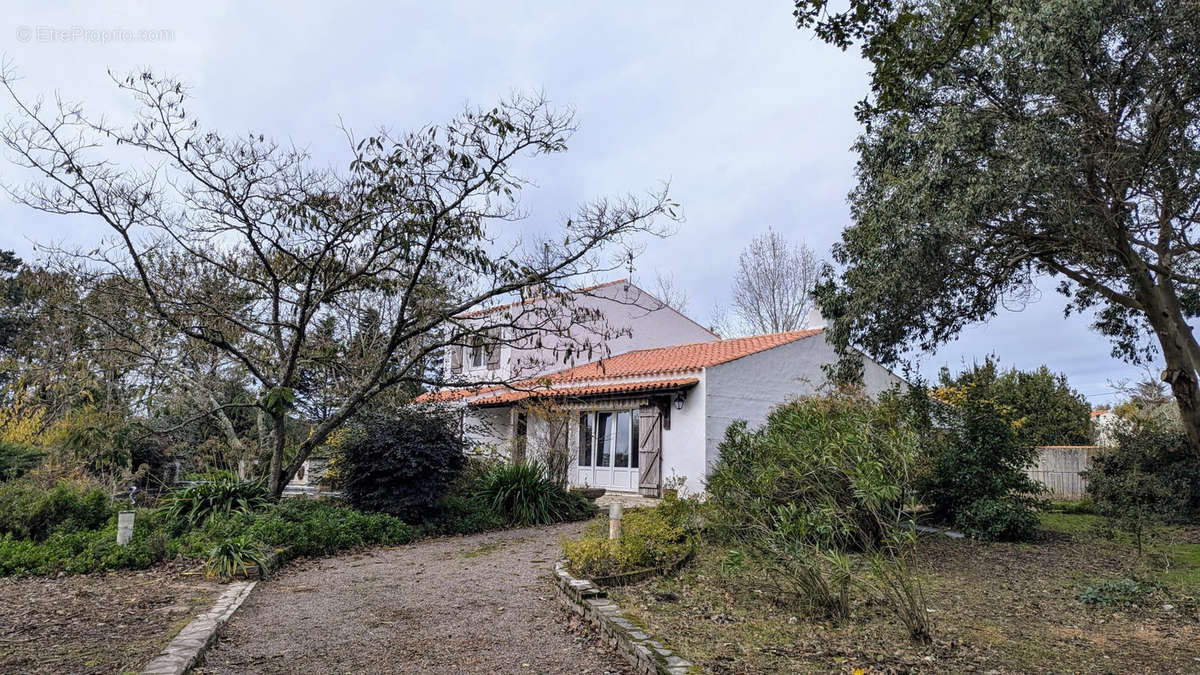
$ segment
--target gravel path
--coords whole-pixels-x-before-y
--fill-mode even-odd
[[[561,607],[549,580],[562,538],[577,534],[583,526],[577,523],[436,540],[358,555],[313,561],[288,568],[274,580],[260,586],[230,622],[224,637],[209,653],[199,673],[290,672],[346,673],[351,672],[624,673],[623,659],[597,644],[594,634]]]

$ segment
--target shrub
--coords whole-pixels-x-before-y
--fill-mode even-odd
[[[622,523],[622,536],[616,540],[607,539],[607,521],[598,521],[589,525],[580,539],[564,541],[563,550],[572,574],[591,577],[608,576],[670,564],[678,560],[690,550],[689,525],[679,509],[673,511],[663,504],[651,509],[632,509],[625,512]]]
[[[15,538],[8,534],[0,539],[0,575],[53,575],[61,572],[83,574],[115,569],[142,569],[172,557],[178,552],[178,546],[169,540],[162,528],[161,520],[154,511],[140,510],[136,516],[133,538],[127,546],[116,545],[116,518],[112,517],[101,529],[68,531],[58,530],[43,542]]]
[[[206,562],[206,572],[209,577],[216,577],[224,583],[239,575],[248,576],[250,565],[257,565],[261,571],[266,571],[266,557],[263,553],[261,544],[249,534],[221,540],[210,550]]]
[[[583,519],[595,514],[595,506],[585,498],[551,481],[541,464],[531,463],[500,466],[485,474],[474,488],[473,497],[502,518],[506,524],[520,527]]]
[[[1045,488],[1028,477],[1024,470],[1035,461],[1036,449],[1019,442],[1012,422],[1000,407],[975,387],[967,386],[955,391],[956,397],[937,408],[936,415],[944,432],[927,447],[924,468],[918,480],[918,488],[922,501],[931,507],[934,517],[986,537],[991,530],[980,526],[977,514],[985,512],[1003,513],[1008,523],[1015,525],[1035,519],[1039,503],[1036,498]],[[1007,527],[998,530],[1009,535],[1026,537],[1034,531]],[[989,502],[975,506],[978,501]]]
[[[271,502],[264,480],[246,481],[234,479],[224,479],[205,483],[201,483],[173,491],[165,498],[164,509],[179,524],[193,528],[202,526],[214,519],[226,519],[235,513],[249,513]]]
[[[34,447],[16,443],[11,443],[0,441],[0,481],[10,481],[20,477],[41,463],[45,456],[43,452]]]
[[[1139,605],[1148,601],[1150,597],[1163,589],[1160,585],[1152,582],[1145,582],[1132,579],[1118,579],[1105,581],[1087,586],[1082,590],[1078,597],[1083,604],[1091,605],[1110,606],[1116,605],[1131,606]]]
[[[0,533],[7,533],[18,539],[46,540],[52,533],[94,529],[103,525],[113,512],[113,505],[105,492],[83,479],[60,479],[49,490],[28,479],[21,479],[0,485]]]
[[[915,455],[918,438],[900,418],[895,407],[847,395],[801,399],[776,408],[761,428],[752,431],[741,421],[730,426],[719,448],[720,456],[706,483],[716,520],[723,533],[733,539],[752,538],[755,548],[767,547],[764,537],[836,550],[864,550],[876,544],[900,516],[909,466]]]
[[[361,512],[349,506],[322,499],[286,499],[270,510],[260,514],[249,527],[257,539],[269,546],[286,549],[286,557],[321,556],[372,545],[397,545],[412,541],[414,529],[398,518],[385,514]]]
[[[1116,521],[1119,526],[1137,534],[1152,520],[1182,523],[1200,522],[1200,458],[1190,451],[1185,436],[1169,427],[1150,424],[1140,424],[1118,430],[1115,435],[1118,446],[1098,452],[1093,458],[1091,467],[1085,475],[1088,481],[1087,490],[1093,499],[1098,513]]]
[[[337,468],[347,499],[358,509],[388,513],[412,522],[423,520],[435,513],[439,501],[464,467],[463,445],[454,421],[445,413],[407,408],[387,419],[376,418],[363,423],[344,443]]]
[[[116,516],[112,516],[92,529],[56,529],[44,542],[23,539],[7,534],[0,538],[0,575],[52,575],[60,572],[87,573],[116,569],[141,569],[178,556],[212,560],[217,576],[231,569],[229,551],[234,549],[233,542],[241,542],[245,551],[255,544],[282,550],[283,557],[318,556],[374,545],[395,545],[409,542],[413,537],[413,529],[401,520],[385,514],[365,513],[345,505],[325,500],[288,499],[276,504],[269,504],[255,511],[233,510],[227,514],[215,516],[184,532],[179,532],[180,518],[166,508],[137,510],[132,540],[125,546],[116,545]],[[244,561],[259,562],[244,555]],[[223,547],[226,552],[212,552]]]
[[[1023,502],[1010,500],[979,499],[959,513],[957,523],[969,537],[987,541],[1023,541],[1032,538],[1039,524],[1038,515]]]
[[[437,514],[425,524],[424,528],[427,533],[434,535],[460,535],[471,534],[504,528],[508,524],[503,514],[469,495],[457,494],[449,494],[440,501]]]
[[[751,432],[743,421],[732,424],[719,448],[720,456],[707,483],[717,533],[752,555],[781,592],[808,607],[840,618],[849,612],[848,590],[855,581],[850,553],[886,551],[888,560],[906,534],[896,526],[902,521],[909,468],[916,454],[918,436],[906,419],[898,399],[890,396],[877,403],[851,394],[800,399],[774,409],[763,426]]]

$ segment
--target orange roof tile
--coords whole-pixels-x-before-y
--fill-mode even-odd
[[[468,403],[475,406],[498,405],[508,404],[531,398],[568,398],[588,396],[643,393],[684,388],[696,385],[699,378],[659,380],[566,387],[541,387],[531,390],[518,390],[508,389],[494,395],[472,400]]]
[[[616,378],[664,375],[698,370],[734,360],[775,347],[819,334],[823,329],[809,329],[754,336],[631,351],[605,359],[549,374],[547,378],[554,383]]]
[[[500,311],[525,304],[538,302],[548,298],[542,296],[540,297],[534,297],[518,301],[471,311],[460,314],[455,316],[456,319],[465,319],[488,315]],[[628,280],[623,278],[578,289],[570,292],[573,293],[585,293],[621,283],[625,283]]]

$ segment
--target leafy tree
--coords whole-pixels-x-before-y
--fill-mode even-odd
[[[1200,313],[1200,246],[1194,226],[1200,204],[1200,5],[1182,0],[1138,0],[1116,3],[1105,0],[932,0],[909,3],[853,2],[845,12],[830,12],[823,2],[798,2],[797,20],[842,47],[858,40],[873,66],[871,93],[856,110],[865,130],[858,142],[858,184],[850,196],[853,221],[833,253],[842,270],[818,291],[824,314],[835,319],[832,335],[843,344],[854,343],[883,361],[896,361],[908,346],[930,349],[951,339],[968,323],[988,320],[1001,304],[1025,300],[1040,277],[1055,277],[1069,313],[1095,310],[1095,328],[1112,339],[1114,354],[1135,363],[1146,360],[1157,349],[1167,365],[1162,375],[1177,399],[1192,450],[1200,454],[1200,392],[1196,389],[1200,348],[1187,321]]]
[[[968,384],[962,387],[934,390],[934,397],[941,396],[940,403],[932,406],[933,426],[941,431],[932,436],[925,450],[924,463],[917,482],[922,501],[930,506],[934,517],[961,527],[973,536],[986,539],[1024,539],[1031,535],[1036,525],[1036,495],[1044,491],[1043,487],[1028,477],[1025,471],[1035,460],[1035,448],[1019,442],[1011,412],[1001,407],[984,387]]]
[[[22,265],[21,261],[13,251],[0,250],[0,354],[9,350],[23,324],[21,310],[25,296],[18,275]]]
[[[262,413],[269,456],[268,483],[277,496],[313,450],[353,415],[399,386],[418,387],[430,381],[429,356],[503,330],[513,342],[553,332],[570,344],[584,320],[558,312],[576,281],[614,269],[631,258],[636,236],[662,233],[651,224],[655,217],[674,215],[664,189],[642,199],[599,200],[584,206],[557,231],[549,227],[545,247],[514,230],[520,192],[528,183],[513,166],[520,158],[562,152],[574,127],[571,114],[552,109],[544,99],[518,96],[489,109],[468,109],[454,120],[400,136],[385,133],[351,142],[349,165],[342,171],[260,134],[229,136],[202,129],[186,109],[189,92],[182,83],[145,72],[115,82],[139,107],[127,126],[87,115],[80,105],[60,101],[44,107],[17,94],[11,70],[0,75],[17,113],[0,133],[11,158],[37,178],[15,192],[19,202],[48,213],[89,216],[113,236],[95,251],[62,251],[74,275],[120,300],[113,308],[143,314],[128,324],[150,328],[159,336],[141,345],[154,353],[163,341],[170,346],[160,361],[160,371],[197,346],[218,354],[217,370],[235,370],[256,397],[249,404]],[[305,373],[327,356],[323,346],[331,338],[363,349],[353,366],[335,371],[337,403],[315,401]],[[466,322],[457,318],[471,308],[532,292],[563,302],[542,302],[516,320],[509,312]],[[302,418],[307,403],[322,408],[319,419]],[[212,411],[248,404],[211,401]]]
[[[1086,444],[1090,442],[1090,406],[1085,397],[1068,385],[1065,375],[1053,373],[1044,365],[1033,371],[1021,371],[1014,368],[1001,371],[993,358],[989,356],[981,363],[976,363],[956,376],[951,376],[950,371],[943,367],[939,377],[939,388],[947,389],[952,388],[977,387],[1013,420],[1017,441],[1028,446]]]

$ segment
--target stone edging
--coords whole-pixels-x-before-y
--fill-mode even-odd
[[[607,597],[607,593],[589,580],[575,578],[566,571],[565,562],[561,561],[556,564],[554,581],[564,603],[576,613],[585,617],[599,628],[602,638],[622,654],[640,675],[680,675],[692,672],[695,666],[649,636],[622,614],[618,605]]]
[[[209,611],[197,616],[180,631],[160,654],[150,661],[143,671],[143,675],[183,675],[197,664],[206,650],[215,640],[228,621],[255,588],[257,581],[231,582]]]

